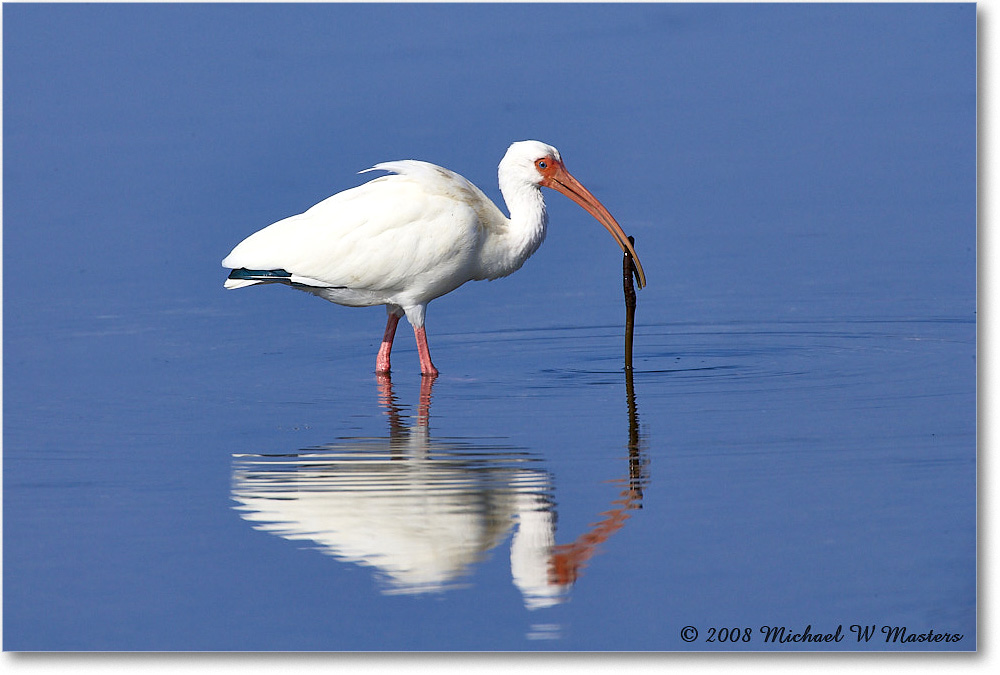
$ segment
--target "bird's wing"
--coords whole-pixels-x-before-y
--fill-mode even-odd
[[[386,291],[408,287],[423,276],[442,277],[470,264],[487,227],[501,213],[478,189],[459,175],[427,163],[408,160],[377,165],[373,168],[397,172],[334,195],[301,214],[277,222],[253,234],[237,246],[223,262],[224,267],[258,270],[280,269],[334,287]]]

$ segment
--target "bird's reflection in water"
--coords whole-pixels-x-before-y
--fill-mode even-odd
[[[423,377],[415,425],[406,425],[410,418],[395,397],[389,377],[378,378],[379,399],[389,419],[389,437],[341,439],[333,443],[288,454],[235,455],[232,494],[241,516],[259,529],[294,541],[308,541],[320,551],[341,560],[375,568],[386,594],[422,594],[456,588],[478,562],[511,533],[511,575],[528,608],[541,608],[561,603],[596,546],[623,525],[631,509],[639,508],[645,475],[636,425],[630,424],[630,470],[622,496],[593,528],[570,545],[556,546],[552,477],[536,455],[512,447],[430,437],[429,425],[433,378]],[[630,417],[635,420],[633,402]]]

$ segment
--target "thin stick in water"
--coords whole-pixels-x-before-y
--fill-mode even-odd
[[[625,370],[631,372],[633,368],[633,344],[634,320],[636,305],[636,294],[633,283],[633,276],[637,274],[634,262],[630,254],[625,251],[623,262],[623,274],[624,294],[626,311],[625,346]],[[634,237],[628,236],[629,242],[634,245]]]

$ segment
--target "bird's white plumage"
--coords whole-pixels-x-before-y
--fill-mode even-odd
[[[426,162],[405,160],[379,164],[371,169],[395,172],[325,199],[303,213],[277,222],[244,239],[223,261],[223,267],[257,270],[283,269],[293,274],[298,282],[324,291],[308,289],[336,303],[358,306],[389,304],[406,308],[424,304],[470,280],[495,277],[482,263],[479,256],[489,232],[506,229],[506,217],[476,186],[458,174]],[[231,279],[226,287],[235,288],[249,283]]]

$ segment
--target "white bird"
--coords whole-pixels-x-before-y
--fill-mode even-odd
[[[545,237],[548,218],[540,187],[545,186],[567,195],[590,213],[615,237],[620,247],[634,259],[640,289],[646,284],[643,269],[627,236],[605,207],[567,171],[556,148],[535,140],[512,143],[499,165],[499,186],[510,213],[510,219],[470,181],[449,170],[423,161],[405,160],[381,163],[364,171],[383,170],[392,173],[329,197],[303,213],[279,221],[245,238],[221,263],[232,270],[224,286],[231,289],[262,283],[283,283],[345,306],[387,306],[388,319],[376,362],[377,373],[389,373],[392,344],[399,318],[404,314],[414,329],[422,375],[435,377],[439,372],[431,361],[424,324],[427,303],[472,280],[495,279],[514,273],[535,252]]]

